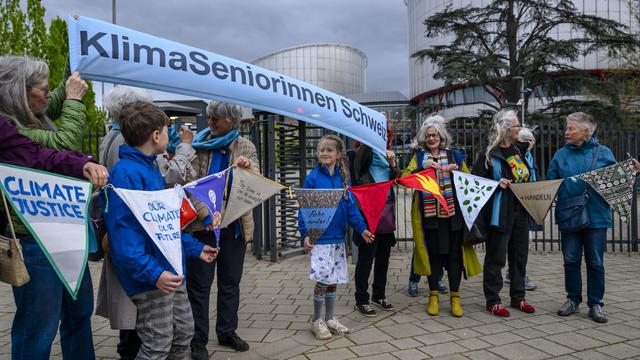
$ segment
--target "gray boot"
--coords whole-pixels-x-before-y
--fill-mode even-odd
[[[567,300],[561,307],[558,311],[557,314],[560,316],[568,316],[575,313],[579,312],[579,308],[578,307],[579,305],[572,300],[571,299],[567,299]]]
[[[591,307],[588,314],[595,322],[602,323],[607,323],[608,321],[607,317],[601,305],[596,304]]]

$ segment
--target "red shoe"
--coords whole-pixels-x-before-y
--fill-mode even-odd
[[[526,313],[533,313],[535,312],[535,308],[527,302],[524,300],[520,301],[511,301],[511,307],[516,308]]]
[[[487,305],[487,309],[491,314],[496,315],[502,317],[508,317],[510,316],[510,312],[499,303],[498,304],[490,305],[492,306]]]

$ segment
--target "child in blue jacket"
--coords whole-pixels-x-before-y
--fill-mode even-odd
[[[120,283],[137,308],[136,329],[142,344],[136,359],[152,359],[183,358],[193,336],[194,322],[182,275],[178,276],[169,262],[162,254],[128,207],[114,191],[110,191],[108,209],[105,218],[110,240],[109,245],[114,268]],[[121,112],[121,131],[126,143],[119,148],[120,161],[111,169],[110,183],[117,188],[148,191],[165,190],[165,183],[155,164],[156,155],[164,153],[168,142],[167,127],[169,120],[159,107],[149,103],[137,101],[126,105]],[[212,262],[217,254],[217,250],[203,244],[184,232],[182,238],[183,256],[199,257],[206,262]]]
[[[326,230],[319,239],[312,243],[302,218],[299,213],[299,230],[304,239],[304,249],[311,252],[311,262],[310,279],[316,281],[314,292],[314,313],[311,326],[311,330],[318,339],[325,340],[332,338],[332,333],[342,335],[348,333],[349,329],[334,318],[334,310],[337,284],[343,284],[348,283],[348,273],[346,257],[345,236],[347,222],[356,231],[361,234],[365,241],[370,244],[375,238],[367,228],[363,218],[348,192],[341,201],[331,222]],[[334,189],[348,188],[348,169],[345,163],[345,147],[343,142],[337,135],[325,135],[320,140],[317,148],[319,164],[307,175],[303,188]],[[323,302],[326,307],[325,320],[320,319]]]

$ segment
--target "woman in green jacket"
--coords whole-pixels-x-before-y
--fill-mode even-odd
[[[13,288],[16,310],[15,319],[33,318],[42,320],[37,322],[14,321],[11,333],[13,359],[49,358],[52,344],[59,327],[63,358],[95,359],[91,328],[91,316],[93,312],[93,292],[89,271],[87,266],[76,300],[72,299],[59,280],[47,257],[26,228],[13,216],[16,235],[21,239],[25,263],[31,279],[27,284]],[[66,82],[53,91],[49,90],[48,78],[49,72],[45,62],[24,56],[2,56],[0,60],[0,115],[18,127],[19,132],[46,147],[58,150],[81,150],[86,117],[85,106],[80,102],[89,87],[76,72],[68,78]],[[37,295],[47,295],[47,301],[38,301]],[[59,126],[55,124],[51,119],[59,119]],[[76,242],[82,239],[69,239]]]

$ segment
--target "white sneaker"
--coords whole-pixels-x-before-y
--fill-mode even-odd
[[[334,318],[332,319],[327,320],[326,325],[330,332],[334,334],[340,335],[344,335],[350,333],[350,329],[340,323]]]
[[[323,320],[319,319],[317,320],[312,322],[311,325],[311,330],[314,334],[317,339],[322,340],[327,340],[331,338],[332,337],[331,333],[328,328],[326,323]]]

